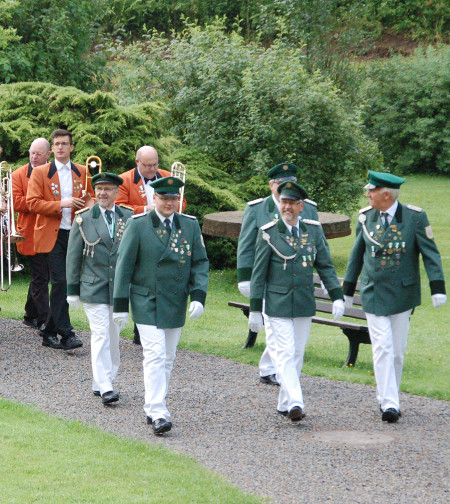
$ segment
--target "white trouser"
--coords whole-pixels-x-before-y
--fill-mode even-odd
[[[404,354],[406,348],[410,322],[410,317],[412,309],[404,312],[387,316],[377,316],[373,314],[366,313],[372,348],[374,372],[377,385],[377,398],[382,410],[384,411],[389,408],[400,409],[399,396],[399,392],[403,368]]]
[[[92,389],[95,391],[100,391],[101,394],[113,390],[113,382],[117,375],[120,363],[119,340],[120,330],[113,320],[113,306],[106,304],[99,304],[83,303],[84,309],[89,321],[91,333],[91,358],[93,377]]]
[[[299,379],[302,367],[305,347],[309,336],[312,323],[312,317],[285,318],[269,317],[276,351],[275,360],[275,365],[277,372],[277,378],[280,383],[280,389],[277,409],[280,411],[289,411],[295,406],[300,406],[303,410],[304,406],[302,391]]]
[[[170,421],[170,414],[166,406],[166,397],[168,390],[171,373],[176,355],[176,350],[180,337],[182,328],[166,329],[160,329],[155,326],[150,325],[136,324],[140,335],[144,358],[143,363],[145,394],[145,401],[144,410],[147,416],[151,417],[153,421],[162,418]]]
[[[266,342],[266,346],[260,359],[259,364],[259,368],[260,376],[267,376],[271,375],[276,374],[275,363],[276,353],[276,349],[269,317],[263,314],[264,319],[264,323]]]

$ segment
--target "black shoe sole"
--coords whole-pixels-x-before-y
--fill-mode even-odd
[[[105,401],[102,397],[102,402],[104,405],[108,405],[112,403],[117,402],[119,400],[119,396],[114,396],[110,398],[106,400]]]
[[[100,391],[93,391],[93,395],[97,397],[101,397],[101,395]]]
[[[269,379],[265,377],[260,377],[260,383],[276,386],[280,386],[281,385],[277,382],[272,381]]]
[[[295,408],[297,409],[292,409],[292,410],[288,412],[288,417],[292,422],[296,422],[301,421],[304,416],[303,417],[303,412],[301,408]]]
[[[76,343],[72,343],[68,345],[66,345],[62,344],[62,348],[65,350],[71,350],[82,347],[83,345],[83,343],[81,341]]]
[[[399,419],[399,415],[391,412],[383,412],[382,417],[382,421],[385,421],[389,423],[396,423],[398,420]]]
[[[44,346],[55,349],[63,349],[63,346],[61,344],[57,345],[55,345],[45,341],[43,341],[42,344],[42,346]]]
[[[172,425],[171,424],[167,424],[157,429],[158,430],[153,429],[153,433],[156,435],[159,435],[170,431],[172,427]]]

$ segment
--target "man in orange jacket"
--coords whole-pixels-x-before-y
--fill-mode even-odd
[[[31,276],[28,292],[23,323],[30,327],[43,330],[49,313],[49,292],[48,288],[49,276],[47,254],[35,253],[34,244],[34,231],[36,215],[30,212],[26,203],[26,198],[28,186],[33,169],[48,162],[50,155],[50,144],[46,138],[37,138],[31,144],[29,151],[30,162],[15,170],[12,175],[13,198],[14,210],[18,213],[16,231],[25,237],[25,241],[17,243],[17,249],[19,253],[28,257]]]
[[[158,169],[159,163],[159,159],[158,154],[155,148],[151,146],[143,146],[136,151],[136,167],[120,175],[124,182],[119,187],[119,194],[116,200],[116,205],[124,204],[132,207],[135,214],[151,211],[155,208],[153,197],[154,191],[151,183],[160,178],[167,177],[171,175],[169,171]],[[140,338],[138,330],[135,324],[134,329],[134,344],[140,344]],[[183,211],[185,211],[187,204],[185,198],[183,201]]]
[[[67,288],[66,275],[66,258],[69,234],[75,212],[84,207],[93,205],[93,191],[89,178],[86,185],[86,169],[84,165],[75,164],[70,161],[70,155],[74,148],[72,140],[72,134],[68,130],[59,129],[52,132],[52,148],[55,158],[52,162],[35,168],[32,173],[29,184],[26,202],[31,212],[37,214],[34,232],[35,251],[47,255],[51,282],[52,286],[50,296],[50,311],[45,328],[41,333],[43,340],[42,344],[52,348],[69,350],[82,346],[82,342],[76,335],[70,322],[68,305],[66,299]],[[61,342],[58,338],[57,334],[61,334]]]
[[[144,212],[153,210],[155,207],[153,200],[153,195],[154,191],[151,185],[151,183],[160,178],[167,177],[171,175],[169,171],[158,169],[159,163],[158,153],[154,147],[148,146],[144,146],[136,151],[136,167],[120,175],[124,182],[119,188],[119,195],[116,200],[116,204],[125,204],[132,207],[136,215]],[[183,199],[183,210],[184,212],[187,204]]]

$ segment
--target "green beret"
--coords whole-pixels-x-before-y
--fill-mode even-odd
[[[283,199],[299,200],[303,200],[308,198],[308,194],[300,185],[295,182],[286,181],[280,184],[277,189],[278,192]]]
[[[383,187],[395,189],[399,189],[401,184],[405,183],[405,179],[388,173],[382,172],[377,172],[368,170],[369,183],[363,188],[369,190],[374,189],[378,187]]]
[[[179,188],[184,187],[184,182],[180,178],[176,177],[164,177],[158,179],[150,184],[154,189],[155,193],[162,194],[168,196],[179,196]]]
[[[121,185],[123,183],[123,179],[119,176],[113,173],[109,172],[103,172],[93,175],[92,177],[91,182],[94,188],[96,184],[101,183],[111,183],[117,186]]]
[[[268,177],[270,180],[288,177],[296,177],[298,169],[296,165],[292,163],[282,163],[277,165],[270,169],[268,173]]]

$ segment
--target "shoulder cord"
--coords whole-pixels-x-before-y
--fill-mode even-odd
[[[358,221],[359,219],[359,221],[362,225],[363,230],[369,240],[373,243],[378,246],[380,246],[380,243],[373,239],[370,235],[366,228],[365,223],[367,218],[366,215],[360,213]]]
[[[94,242],[89,242],[86,237],[82,227],[82,223],[78,223],[79,227],[80,233],[84,241],[85,245],[84,244],[83,255],[89,256],[88,255],[90,254],[92,258],[94,255],[94,249],[95,245],[99,243],[101,240],[101,238],[99,238]]]
[[[270,235],[265,231],[263,231],[262,236],[262,238],[266,241],[269,246],[280,258],[284,259],[284,262],[283,269],[286,270],[286,260],[290,260],[295,258],[297,254],[294,254],[290,256],[286,256],[282,254],[271,244],[270,239]]]

